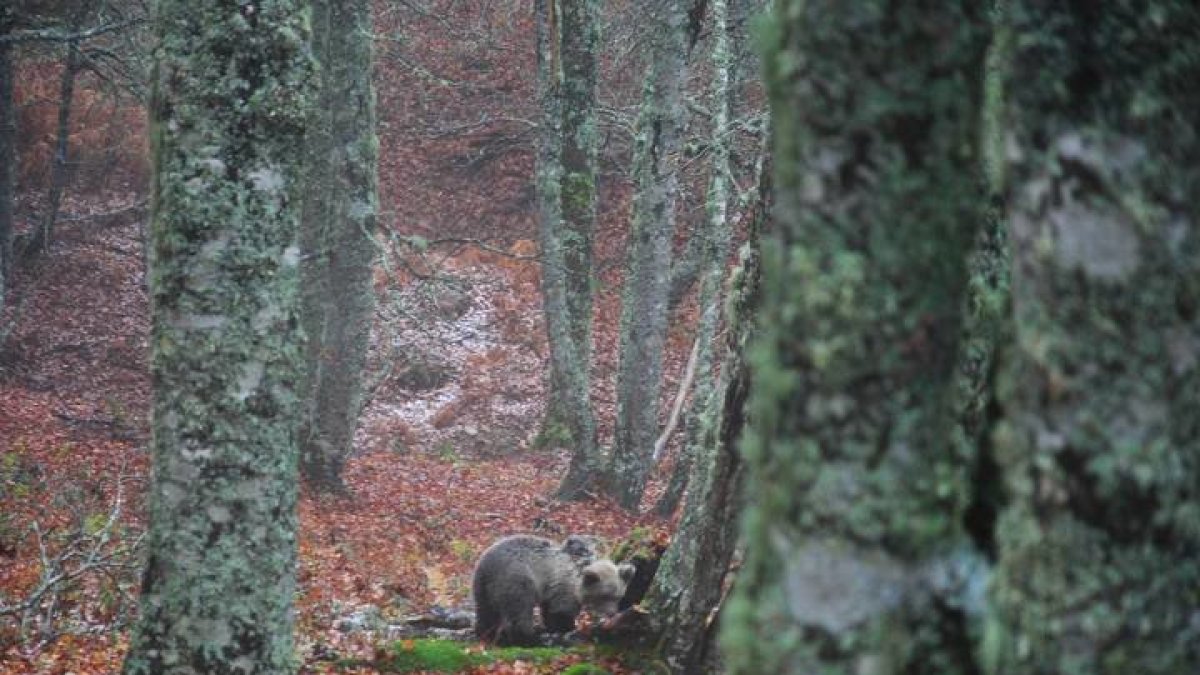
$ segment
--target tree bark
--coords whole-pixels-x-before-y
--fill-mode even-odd
[[[710,398],[715,395],[715,379],[713,347],[720,322],[722,303],[722,289],[731,239],[729,212],[731,192],[730,146],[732,142],[730,126],[732,108],[731,93],[733,69],[728,0],[714,0],[711,4],[713,42],[711,106],[715,113],[711,144],[711,165],[704,226],[692,234],[693,240],[698,241],[699,272],[702,276],[698,300],[700,315],[696,330],[696,373],[692,399],[695,410],[712,411]],[[673,512],[688,482],[684,478],[689,475],[705,433],[704,424],[711,421],[711,412],[688,414],[683,447],[677,460],[679,464],[655,510],[659,515],[668,516]]]
[[[60,95],[55,142],[55,151],[51,163],[50,185],[42,221],[34,231],[22,253],[23,255],[38,256],[50,246],[62,199],[69,177],[69,164],[70,118],[74,100],[74,90],[77,77],[83,66],[79,39],[71,39],[66,42],[66,55],[60,81]],[[82,2],[72,13],[69,33],[78,34],[91,8],[91,2]]]
[[[546,436],[561,436],[572,448],[572,461],[556,495],[564,499],[578,499],[590,494],[601,468],[594,415],[591,405],[589,367],[591,350],[592,278],[592,242],[596,209],[596,162],[597,142],[595,108],[599,8],[596,0],[540,0],[536,2],[539,97],[542,109],[537,175],[542,263],[543,304],[551,355],[547,417],[543,432]],[[567,434],[554,434],[560,428]]]
[[[1006,418],[994,435],[1009,500],[996,529],[999,559],[990,597],[994,609],[983,646],[989,673],[1186,673],[1200,665],[1200,450],[1200,206],[1200,142],[1195,121],[1200,98],[1200,5],[1184,1],[1090,4],[1016,1],[1014,81],[1011,110],[1020,156],[1014,165],[1011,216],[1015,337],[999,389]]]
[[[738,540],[738,520],[742,511],[744,463],[739,446],[746,422],[745,403],[751,380],[746,361],[746,342],[755,334],[756,318],[761,300],[761,261],[760,236],[767,218],[771,193],[770,162],[765,159],[759,166],[758,194],[740,264],[733,277],[719,377],[714,381],[709,367],[707,386],[697,385],[696,394],[703,397],[695,425],[696,439],[691,451],[694,467],[683,516],[644,603],[650,614],[658,618],[662,657],[672,672],[686,675],[713,670],[711,662],[716,660],[715,637],[727,577]],[[728,232],[725,217],[728,150],[716,149],[709,201],[710,248],[700,295],[709,301],[704,308],[724,306],[717,299],[724,274]],[[727,137],[729,68],[728,5],[725,0],[712,1],[714,43],[714,109],[718,111],[714,135],[718,145]],[[711,320],[714,333],[717,317],[702,317],[701,324]]]
[[[567,287],[566,304],[572,339],[578,352],[586,384],[587,368],[591,355],[593,263],[593,235],[596,217],[598,136],[596,114],[600,8],[598,0],[559,0],[561,16],[560,54],[561,60],[562,125],[561,129],[563,170],[561,177],[563,256]]]
[[[376,249],[374,238],[378,208],[376,167],[378,154],[372,82],[371,4],[366,0],[347,2],[313,1],[313,51],[319,66],[319,97],[307,133],[306,182],[301,221],[301,324],[305,332],[305,373],[302,392],[304,406],[300,429],[301,467],[304,478],[315,488],[339,493],[345,490],[342,473],[346,458],[350,455],[364,396],[363,380],[375,303],[372,278]]]
[[[656,0],[646,5],[646,20],[651,62],[645,85],[635,140],[634,174],[637,185],[623,291],[617,383],[617,415],[606,489],[625,510],[638,509],[648,475],[657,428],[663,353],[666,338],[672,238],[675,224],[675,204],[678,189],[676,167],[686,118],[683,96],[689,46],[688,13],[684,0]]]
[[[983,215],[977,188],[976,117],[986,39],[986,13],[982,2],[915,3],[780,0],[767,36],[766,74],[774,129],[777,235],[764,248],[763,337],[753,353],[749,428],[743,448],[747,464],[746,558],[722,618],[724,655],[731,673],[978,673],[968,637],[981,621],[978,591],[986,581],[986,564],[966,533],[962,518],[971,498],[968,450],[950,442],[955,417],[951,399],[966,280],[965,262]]]
[[[14,206],[16,183],[16,115],[13,89],[14,79],[13,45],[6,41],[0,41],[0,316],[7,305],[7,291],[13,263]],[[0,36],[7,36],[15,27],[15,11],[11,6],[0,7]]]
[[[310,104],[312,75],[306,4],[292,0],[239,5],[163,0],[157,4],[157,65],[151,109],[154,170],[152,193],[150,284],[152,304],[153,474],[149,490],[149,526],[140,615],[124,667],[126,675],[169,673],[288,673],[296,668],[292,629],[297,517],[296,385],[302,362],[297,320],[299,251],[296,242],[304,131]]]

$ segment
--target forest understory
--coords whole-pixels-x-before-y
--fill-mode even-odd
[[[389,627],[437,608],[470,609],[470,573],[478,554],[500,535],[532,531],[554,539],[583,531],[615,541],[637,527],[660,527],[666,523],[628,513],[604,499],[563,503],[550,498],[568,463],[566,454],[532,448],[541,414],[543,353],[535,263],[469,248],[446,263],[463,284],[447,290],[459,303],[447,316],[417,329],[381,306],[375,334],[424,346],[423,362],[451,372],[440,383],[412,375],[412,366],[397,365],[380,384],[366,410],[345,476],[351,494],[345,497],[302,494],[296,640],[308,673],[326,672],[339,658],[371,660],[389,641]],[[148,309],[140,257],[140,223],[126,216],[113,224],[65,226],[47,256],[16,279],[24,301],[0,369],[0,591],[8,599],[28,597],[45,579],[45,555],[53,558],[72,541],[80,553],[91,549],[72,535],[97,535],[120,500],[120,515],[102,552],[131,542],[144,527],[142,500],[148,469],[149,420]],[[52,624],[36,620],[27,628],[52,640],[1,635],[0,673],[117,673],[128,638],[119,626],[133,608],[137,573],[98,563],[58,599]],[[132,199],[103,204],[80,200],[67,206],[74,213],[115,210]],[[480,668],[476,672],[558,672],[560,663],[512,670],[512,663]],[[378,369],[391,353],[378,338],[372,352]],[[656,500],[663,480],[655,479],[647,490],[646,504]],[[72,560],[58,571],[83,571],[87,561]],[[108,562],[137,565],[136,556]],[[341,672],[375,673],[366,666]]]

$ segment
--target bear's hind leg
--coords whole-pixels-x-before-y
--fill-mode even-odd
[[[534,609],[536,602],[536,586],[531,576],[519,575],[507,580],[507,583],[496,589],[494,605],[501,616],[496,636],[496,642],[501,645],[531,646],[537,644],[537,633],[534,623]]]
[[[501,616],[491,606],[486,603],[481,603],[477,602],[477,608],[475,626],[475,634],[478,639],[489,642],[496,641],[501,628]]]

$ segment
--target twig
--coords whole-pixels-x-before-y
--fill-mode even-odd
[[[681,382],[667,423],[662,433],[655,443],[651,460],[656,463],[660,460],[664,453],[667,442],[677,426],[684,402],[694,380],[700,347],[700,341],[702,336],[698,334],[693,344],[685,370],[684,376]]]
[[[15,31],[0,37],[0,43],[10,43],[15,44],[29,42],[81,42],[105,34],[143,23],[145,20],[143,16],[129,20],[102,25],[87,30],[72,32],[65,32],[58,28],[47,28]]]

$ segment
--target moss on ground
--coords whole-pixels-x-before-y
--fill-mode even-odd
[[[574,656],[586,657],[592,654],[592,648],[534,647],[481,647],[479,643],[437,639],[414,639],[394,642],[381,657],[369,664],[380,672],[391,673],[412,673],[417,672],[454,673],[489,664],[521,661],[536,664],[548,664]],[[578,675],[599,675],[609,673],[603,668],[587,661],[570,665],[566,670],[556,671]],[[358,661],[348,661],[341,664],[347,668],[368,665]]]

